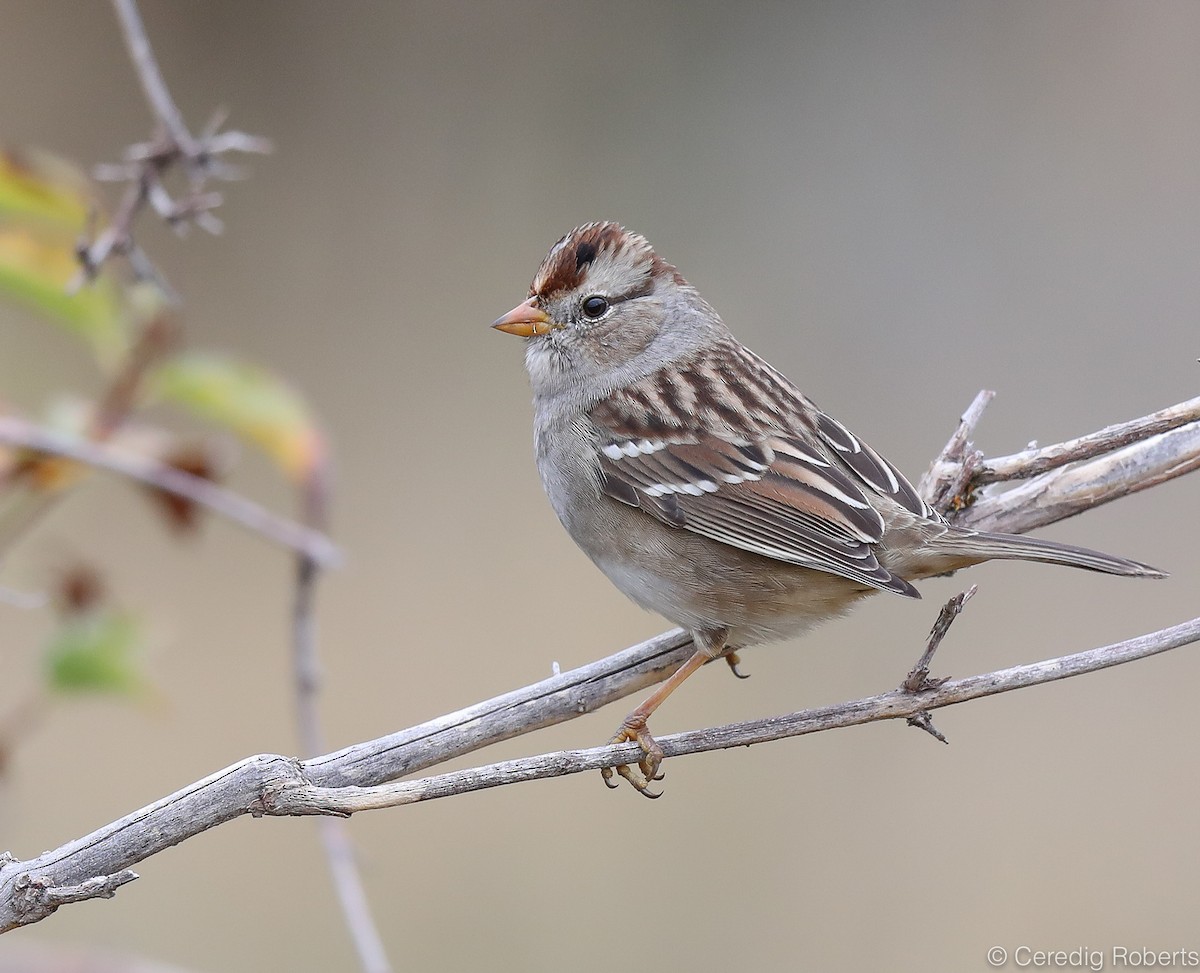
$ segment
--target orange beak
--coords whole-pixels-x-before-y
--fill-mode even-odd
[[[548,333],[554,326],[548,315],[536,306],[536,298],[529,298],[492,323],[492,327],[503,332],[527,338]]]

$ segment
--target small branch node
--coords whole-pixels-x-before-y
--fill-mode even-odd
[[[906,718],[906,724],[923,730],[928,733],[941,742],[948,745],[948,740],[934,725],[930,713],[924,709],[913,714]],[[944,681],[946,680],[940,680],[939,685]]]
[[[112,898],[118,888],[138,878],[138,874],[129,868],[112,874],[98,876],[77,884],[54,886],[48,878],[24,874],[14,882],[14,905],[21,925],[39,921],[55,912],[60,906],[95,898]]]
[[[971,449],[970,439],[985,410],[995,395],[991,390],[981,390],[961,417],[958,427],[920,481],[917,492],[936,509],[943,511],[963,509],[970,501],[969,485],[983,461],[983,455]]]

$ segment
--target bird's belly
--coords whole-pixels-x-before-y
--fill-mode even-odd
[[[623,558],[594,558],[598,566],[619,590],[638,604],[691,631],[728,628],[730,646],[745,646],[795,637],[827,619],[841,615],[871,591],[825,573],[769,560],[750,553],[730,550],[716,566],[706,557],[689,558],[682,550],[663,560],[654,559],[653,566]]]

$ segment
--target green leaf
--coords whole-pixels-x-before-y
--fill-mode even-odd
[[[261,367],[210,353],[191,352],[176,356],[155,369],[149,385],[162,398],[184,407],[197,416],[226,427],[264,451],[293,479],[302,480],[318,467],[324,457],[324,444],[306,405],[295,390],[277,375]]]
[[[134,617],[122,611],[99,610],[67,618],[52,638],[44,655],[48,682],[52,690],[73,693],[108,693],[125,696],[143,696],[147,687],[137,663],[140,634],[139,627]]]
[[[73,294],[68,294],[66,290],[79,268],[74,251],[74,237],[65,233],[11,223],[0,223],[0,292],[67,327],[69,331],[86,340],[102,363],[111,364],[127,346],[128,323],[119,290],[109,277],[103,276]]]

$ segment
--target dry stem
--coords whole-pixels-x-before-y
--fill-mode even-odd
[[[127,181],[127,186],[108,226],[92,242],[81,242],[76,251],[81,268],[69,288],[75,290],[94,278],[113,255],[125,255],[138,278],[154,280],[169,299],[178,300],[147,256],[135,243],[133,229],[137,217],[147,203],[181,234],[193,223],[214,234],[221,231],[221,223],[211,211],[223,201],[220,195],[206,189],[209,178],[235,179],[240,173],[220,160],[226,152],[265,153],[272,149],[268,140],[235,131],[217,131],[224,118],[217,116],[200,136],[192,135],[172,98],[160,72],[134,0],[113,0],[114,11],[142,87],[160,130],[151,141],[128,147],[123,164],[98,168],[97,177]],[[172,198],[162,179],[175,165],[183,168],[189,186],[180,199]]]
[[[0,444],[66,458],[116,474],[192,501],[287,549],[302,552],[324,567],[340,561],[340,553],[329,539],[320,532],[281,517],[248,499],[209,481],[150,458],[119,450],[109,445],[66,435],[13,416],[0,416]]]

